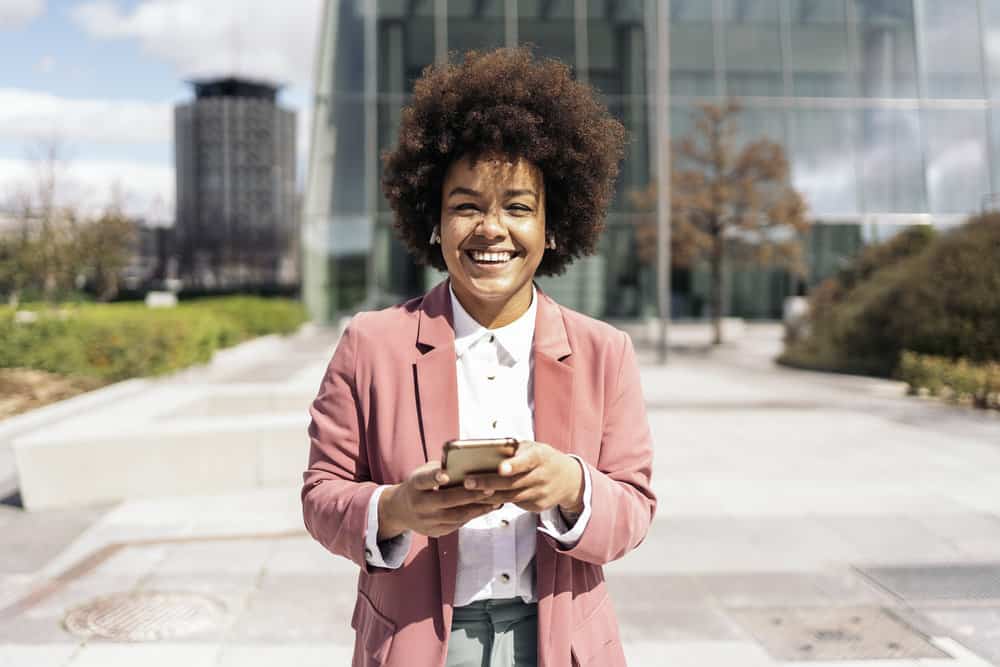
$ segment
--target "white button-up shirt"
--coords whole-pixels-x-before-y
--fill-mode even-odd
[[[534,440],[533,358],[531,353],[538,296],[533,287],[531,305],[523,315],[506,326],[491,330],[485,328],[469,315],[451,291],[455,338],[460,438],[512,437],[521,440]],[[589,470],[580,462],[584,472],[584,509],[570,528],[556,507],[539,514],[531,513],[512,503],[468,522],[458,530],[459,547],[454,606],[463,606],[478,600],[520,597],[526,602],[536,602],[534,567],[536,529],[547,533],[567,547],[575,545],[588,523],[591,512]],[[408,532],[391,540],[378,543],[378,501],[384,486],[373,494],[369,505],[366,545],[366,561],[376,567],[399,568],[409,550],[412,535]]]

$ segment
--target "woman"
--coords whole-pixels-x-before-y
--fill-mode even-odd
[[[560,62],[535,60],[526,49],[503,49],[484,54],[469,53],[461,64],[428,68],[416,83],[412,104],[403,111],[398,148],[384,156],[383,190],[395,213],[396,230],[418,260],[447,271],[449,277],[422,297],[391,309],[355,315],[341,338],[310,411],[311,450],[302,490],[304,522],[311,535],[333,553],[350,558],[362,568],[352,625],[357,633],[353,664],[431,667],[625,665],[624,654],[601,566],[635,548],[644,538],[656,506],[650,483],[652,447],[633,349],[625,333],[558,305],[534,286],[533,276],[560,273],[577,256],[594,253],[621,159],[625,131]],[[451,485],[439,463],[445,441],[462,437],[515,437],[520,444],[493,473],[469,476],[463,486]]]

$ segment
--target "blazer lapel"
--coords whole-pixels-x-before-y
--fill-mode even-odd
[[[415,392],[425,460],[441,460],[444,442],[459,437],[458,391],[457,386],[453,320],[448,282],[444,281],[427,293],[421,305],[419,316],[417,344],[422,354],[414,365]],[[435,540],[440,564],[441,589],[445,637],[450,627],[457,567],[458,535],[456,531]]]
[[[562,315],[557,304],[538,289],[539,304],[536,313],[535,334],[532,353],[534,362],[534,422],[535,440],[549,444],[562,452],[572,452],[573,395],[573,368],[570,363],[571,351]]]

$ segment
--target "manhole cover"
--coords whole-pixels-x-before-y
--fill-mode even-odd
[[[207,596],[193,593],[145,591],[115,594],[98,598],[69,611],[63,621],[67,630],[81,637],[99,637],[122,641],[151,641],[187,635],[213,629],[219,625],[225,617],[226,609],[223,603]]]
[[[884,588],[901,598],[910,601],[969,600],[1000,600],[1000,563],[982,563],[978,564],[910,566],[906,567],[877,567],[860,569],[862,573]]]
[[[791,661],[944,658],[950,657],[885,610],[877,608],[747,608],[728,610],[731,614],[774,658]]]

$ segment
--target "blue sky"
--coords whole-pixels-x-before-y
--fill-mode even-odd
[[[191,98],[188,77],[233,73],[283,82],[282,104],[299,111],[299,164],[304,167],[311,69],[322,0],[292,0],[286,4],[257,0],[0,0],[0,203],[31,180],[29,155],[43,142],[57,136],[66,167],[67,192],[95,207],[108,198],[113,182],[124,190],[130,207],[160,218],[173,211],[172,105]]]

